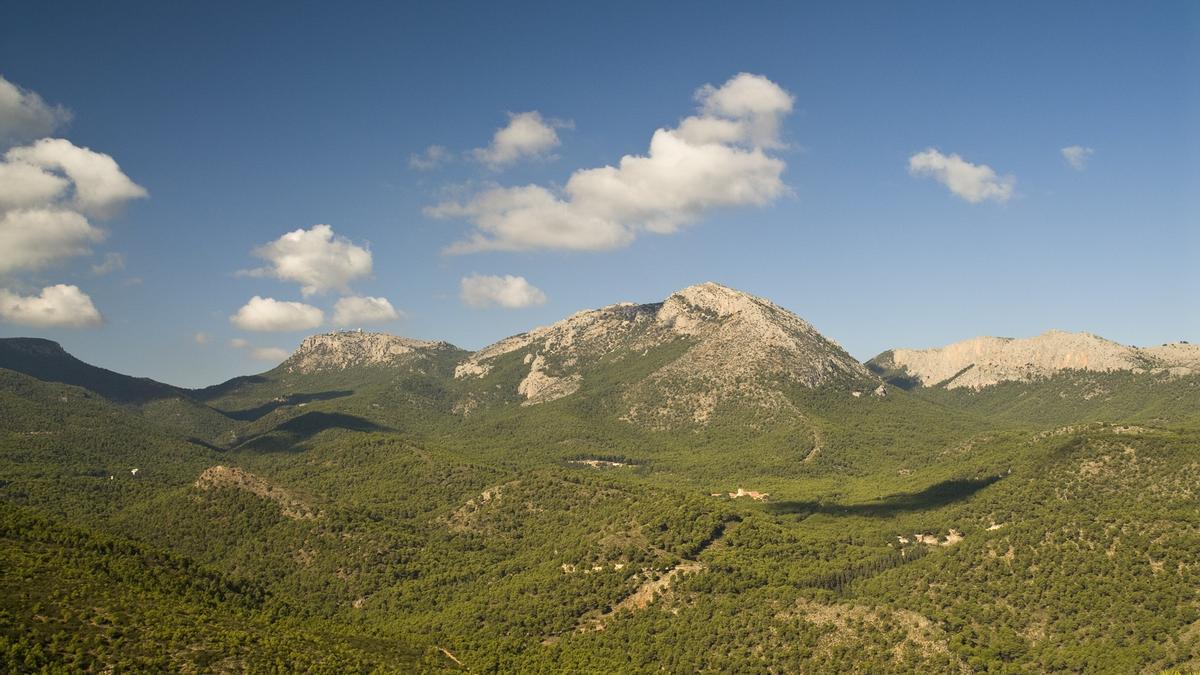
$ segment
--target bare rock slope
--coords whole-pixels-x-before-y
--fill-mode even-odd
[[[990,337],[979,337],[932,349],[898,349],[887,351],[871,360],[868,365],[876,373],[906,378],[918,385],[978,389],[1006,381],[1027,382],[1045,378],[1063,371],[1074,370],[1098,372],[1128,371],[1133,372],[1162,372],[1177,376],[1200,372],[1200,346],[1183,343],[1175,343],[1149,348],[1126,346],[1089,333],[1075,333],[1053,330],[1034,337],[1021,339]]]
[[[475,353],[456,367],[455,377],[462,380],[487,377],[502,359],[515,352],[522,355],[521,379],[513,385],[527,406],[575,394],[598,362],[614,363],[644,356],[658,347],[677,344],[681,353],[638,381],[625,383],[628,419],[656,425],[683,418],[703,424],[718,405],[732,399],[770,409],[790,406],[782,391],[793,386],[813,388],[836,382],[877,380],[864,366],[802,319],[772,302],[710,282],[685,288],[661,303],[641,304],[624,303],[577,313],[558,323],[508,338]]]

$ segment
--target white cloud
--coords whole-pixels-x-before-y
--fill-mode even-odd
[[[524,277],[511,275],[499,276],[488,276],[475,274],[461,279],[460,286],[460,297],[465,304],[471,307],[480,309],[496,306],[512,309],[544,304],[548,298],[542,291],[528,282]]]
[[[793,106],[793,96],[763,76],[741,73],[718,88],[708,84],[696,91],[696,99],[701,105],[705,116],[699,119],[722,119],[742,126],[744,135],[756,146],[769,148],[781,146],[778,136],[781,118],[790,113]]]
[[[39,269],[60,258],[90,253],[90,245],[104,239],[104,233],[90,224],[84,216],[73,211],[58,209],[17,209],[0,214],[0,274],[26,269]]]
[[[199,345],[205,345],[209,343],[210,337],[207,333],[203,332],[196,332],[193,337],[195,343]]]
[[[0,161],[0,274],[19,270],[38,269],[62,258],[89,253],[91,245],[102,240],[105,234],[89,221],[89,217],[103,218],[113,215],[126,201],[146,196],[146,191],[128,178],[110,156],[75,146],[65,139],[42,139],[33,144],[9,149]]]
[[[991,167],[981,164],[977,165],[964,160],[958,154],[945,155],[934,147],[909,157],[909,173],[914,176],[930,176],[943,184],[954,194],[971,203],[978,203],[985,200],[1004,202],[1013,197],[1015,186],[1015,177],[1008,175],[999,177]]]
[[[561,144],[555,128],[569,127],[571,123],[552,120],[546,121],[537,110],[509,115],[509,123],[496,131],[488,148],[476,148],[473,153],[477,160],[495,169],[527,157],[540,157]]]
[[[105,233],[90,222],[89,218],[111,218],[127,201],[147,196],[146,190],[129,179],[111,156],[77,146],[62,138],[42,138],[26,145],[9,148],[0,158],[0,276],[45,267],[60,259],[89,253],[92,245],[104,239]],[[38,296],[23,296],[0,288],[0,318],[33,326],[88,326],[102,324],[102,318],[88,295],[73,285],[60,284],[43,288]],[[0,148],[51,134],[70,119],[70,112],[61,106],[49,106],[38,94],[22,89],[0,76]],[[104,262],[92,268],[96,274],[106,273],[124,266],[120,254],[109,254]]]
[[[396,310],[386,298],[380,297],[359,297],[354,296],[340,298],[335,304],[333,322],[336,326],[348,326],[389,321],[401,318],[402,313]]]
[[[38,296],[22,296],[5,289],[0,289],[0,319],[13,323],[37,327],[86,327],[100,325],[104,321],[89,296],[73,285],[59,284],[43,288]]]
[[[147,196],[147,191],[126,176],[112,157],[106,154],[79,147],[64,139],[43,138],[30,145],[13,148],[5,153],[5,163],[19,163],[38,168],[46,172],[61,171],[74,186],[74,194],[70,205],[81,213],[97,217],[111,217],[126,201]],[[0,189],[0,195],[7,190]]]
[[[106,254],[102,262],[91,267],[92,274],[100,276],[125,269],[125,258],[122,253],[111,252]]]
[[[449,150],[443,146],[434,144],[429,146],[421,153],[415,153],[410,155],[409,160],[409,167],[414,169],[424,171],[435,169],[451,160],[452,156]]]
[[[66,191],[70,184],[68,180],[58,175],[50,173],[35,165],[22,162],[11,162],[6,160],[0,161],[0,212],[12,209],[42,207],[53,202]]]
[[[71,113],[60,105],[50,106],[37,93],[21,88],[0,75],[0,146],[23,142],[49,135],[71,119]]]
[[[230,317],[230,321],[240,329],[255,331],[286,331],[310,329],[320,325],[324,320],[324,314],[320,309],[300,302],[280,301],[255,295],[249,302]]]
[[[242,338],[234,338],[229,341],[229,346],[236,349],[243,349],[249,347],[250,345],[248,341]]]
[[[1072,168],[1078,171],[1083,171],[1086,167],[1089,160],[1095,152],[1094,148],[1076,145],[1065,147],[1059,150],[1064,158]]]
[[[250,349],[250,355],[257,360],[268,361],[277,363],[287,359],[291,353],[284,349],[276,347],[258,347]]]
[[[447,202],[425,209],[431,217],[469,219],[476,228],[467,238],[446,248],[448,253],[467,253],[488,250],[572,249],[601,250],[627,246],[641,231],[670,234],[715,208],[767,204],[788,192],[780,177],[787,164],[765,151],[782,145],[778,135],[780,119],[792,109],[792,96],[767,78],[742,72],[718,88],[707,84],[696,92],[701,114],[683,119],[677,128],[657,130],[652,137],[648,154],[623,156],[618,165],[575,171],[561,191],[537,185],[492,188],[479,193],[464,202]]]
[[[301,284],[303,295],[307,297],[317,293],[333,290],[349,292],[349,281],[369,275],[372,270],[372,254],[368,249],[354,244],[344,237],[336,236],[331,227],[325,224],[318,224],[307,230],[301,229],[286,233],[276,240],[257,248],[253,253],[271,263],[270,267],[251,270],[244,273],[254,276],[269,276]]]

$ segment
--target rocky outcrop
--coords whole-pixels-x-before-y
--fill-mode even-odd
[[[400,365],[409,362],[415,357],[460,350],[446,342],[417,340],[388,334],[357,331],[339,331],[307,337],[292,355],[280,367],[289,373],[308,374],[318,372],[342,370],[355,367]]]
[[[274,486],[254,474],[239,468],[216,465],[203,471],[192,486],[201,490],[228,489],[239,490],[277,503],[283,516],[296,520],[305,520],[317,518],[321,513],[307,504],[285,489]]]
[[[1120,344],[1089,333],[1075,333],[1053,330],[1034,337],[1021,339],[990,337],[979,337],[934,349],[898,349],[885,352],[867,363],[876,373],[905,378],[917,385],[978,389],[1006,381],[1026,382],[1044,378],[1066,370],[1101,372],[1127,371],[1134,372],[1165,372],[1174,375],[1184,375],[1200,371],[1200,346],[1178,343],[1143,349]]]
[[[524,405],[529,405],[557,399],[574,393],[578,390],[580,377],[577,372],[563,377],[556,377],[546,373],[545,356],[539,355],[530,360],[530,370],[527,376],[519,383],[517,392],[526,398]]]

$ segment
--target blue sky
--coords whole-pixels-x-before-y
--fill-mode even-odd
[[[667,3],[422,4],[80,3],[10,4],[0,25],[0,77],[72,115],[46,135],[110,156],[147,197],[127,197],[113,213],[78,211],[107,237],[35,267],[15,260],[0,277],[11,307],[0,334],[55,338],[80,358],[112,369],[185,385],[202,385],[270,367],[251,348],[293,349],[306,334],[326,329],[342,296],[385,298],[403,317],[367,327],[474,348],[576,311],[620,301],[654,302],[687,285],[711,279],[770,299],[804,317],[861,359],[893,346],[934,346],[982,334],[1027,336],[1052,328],[1088,331],[1137,346],[1200,337],[1200,11],[1195,3],[838,3],[837,7],[799,7],[794,3]],[[688,116],[747,125],[776,120],[777,132],[765,140],[748,134],[723,146],[754,169],[758,196],[714,198],[701,186],[680,186],[682,207],[629,213],[632,196],[614,207],[595,189],[571,203],[572,174],[647,153],[656,129],[676,130]],[[545,245],[544,230],[515,250],[446,253],[478,229],[472,199],[534,185],[582,229],[601,211],[627,240],[603,247]],[[352,270],[305,295],[301,282],[252,252],[286,234],[328,223],[336,240],[371,251],[370,274]],[[58,284],[76,286],[104,318],[78,327],[23,325],[18,304]],[[254,296],[311,305],[325,312],[321,328],[274,331],[248,330],[229,319]],[[515,115],[535,111],[558,142],[517,146],[513,160],[494,166],[476,156]],[[790,98],[790,110],[757,108],[743,115],[730,81],[740,73],[755,74]],[[508,286],[510,308],[460,297],[462,280],[473,275],[522,277],[539,291]],[[443,146],[449,161],[421,171],[409,159],[432,145]],[[1060,152],[1071,145],[1093,150],[1079,171]],[[910,158],[934,147],[940,154],[923,170],[910,171]],[[58,160],[43,152],[35,165],[54,174]],[[648,231],[647,221],[665,214],[671,225]],[[438,204],[457,205],[456,215],[432,216]],[[124,261],[97,274],[108,253]],[[725,179],[744,177],[717,161]],[[6,145],[31,148],[32,136]]]

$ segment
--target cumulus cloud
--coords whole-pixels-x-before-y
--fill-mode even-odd
[[[0,210],[43,207],[52,203],[67,190],[70,184],[66,178],[46,171],[42,168],[32,164],[12,161],[6,156],[0,163]]]
[[[561,143],[555,128],[569,127],[571,123],[554,120],[545,120],[538,111],[509,114],[509,123],[496,131],[488,148],[476,148],[473,153],[477,160],[495,169],[528,157],[542,157]]]
[[[1095,152],[1094,148],[1076,145],[1072,145],[1061,149],[1060,151],[1063,157],[1072,168],[1078,171],[1083,171],[1086,167],[1089,160]]]
[[[0,274],[21,270],[39,269],[59,259],[90,253],[90,246],[104,239],[104,232],[90,222],[89,217],[102,218],[113,216],[127,201],[147,196],[146,190],[127,177],[111,156],[76,146],[64,139],[42,139],[32,144],[9,149],[0,160]]]
[[[210,337],[207,333],[203,332],[196,332],[193,337],[195,343],[199,345],[205,345],[209,343]]]
[[[71,113],[60,105],[50,106],[37,93],[24,89],[0,76],[0,146],[15,144],[50,135],[57,129],[71,120]]]
[[[23,296],[5,289],[0,289],[0,319],[17,324],[36,327],[86,327],[100,325],[103,321],[101,315],[92,302],[91,298],[76,286],[59,284],[43,288],[38,296]]]
[[[696,99],[701,105],[703,116],[690,119],[692,125],[703,126],[702,122],[718,121],[739,128],[741,134],[755,146],[768,148],[781,147],[779,128],[782,118],[791,112],[793,105],[793,96],[765,77],[743,73],[734,77],[720,87],[705,85],[696,92]],[[736,142],[739,136],[729,136],[727,131],[721,142]]]
[[[250,350],[251,357],[257,360],[273,362],[277,363],[287,359],[291,353],[284,349],[276,347],[257,347]]]
[[[955,195],[971,203],[978,203],[988,199],[1003,203],[1013,196],[1015,187],[1015,177],[1008,175],[999,177],[991,167],[981,164],[973,164],[963,159],[957,154],[945,155],[934,147],[909,157],[909,173],[914,176],[929,176],[943,184]]]
[[[441,203],[425,210],[431,217],[468,219],[475,227],[474,233],[447,248],[448,253],[468,253],[489,250],[573,249],[602,250],[627,246],[642,230],[667,235],[716,208],[768,204],[788,191],[780,177],[787,164],[766,151],[783,145],[779,136],[780,121],[792,108],[792,96],[763,76],[741,73],[719,87],[706,85],[696,92],[700,113],[685,119],[675,128],[657,130],[652,136],[648,154],[623,156],[617,165],[575,171],[561,190],[537,185],[492,188],[481,192],[466,201]]]
[[[239,328],[252,331],[286,331],[310,329],[319,326],[324,320],[324,314],[319,308],[299,302],[283,301],[255,296],[250,301],[230,317],[230,321]]]
[[[87,215],[97,217],[110,217],[127,201],[148,196],[146,190],[126,176],[112,157],[106,154],[79,147],[64,139],[44,138],[30,145],[13,148],[5,153],[5,163],[23,164],[40,169],[45,173],[61,172],[75,188],[68,205]]]
[[[421,153],[415,153],[410,155],[409,160],[409,167],[414,169],[424,171],[432,170],[449,162],[452,158],[451,152],[443,146],[434,144],[429,146]]]
[[[250,345],[248,341],[242,338],[234,338],[229,341],[229,346],[236,349],[243,349],[249,347]]]
[[[103,239],[104,235],[102,231],[92,226],[84,216],[71,211],[56,209],[17,209],[0,214],[0,274],[26,269],[37,269],[61,258],[86,254],[90,251],[90,245]]]
[[[340,298],[335,304],[333,322],[337,326],[348,326],[382,322],[394,320],[401,318],[402,313],[395,309],[387,299],[382,297],[362,297],[353,296]]]
[[[366,248],[355,245],[344,237],[336,236],[330,225],[318,224],[307,230],[301,229],[286,233],[278,239],[255,249],[255,255],[269,262],[271,266],[243,272],[251,276],[268,276],[301,284],[304,297],[331,290],[349,292],[349,282],[370,274],[372,270],[372,253]]]
[[[545,293],[528,282],[524,277],[511,275],[491,276],[475,274],[461,279],[460,286],[460,297],[465,304],[471,307],[480,309],[496,306],[512,309],[544,304],[547,299]]]

